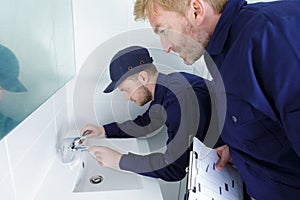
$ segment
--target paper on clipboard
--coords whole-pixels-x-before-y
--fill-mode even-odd
[[[190,159],[187,194],[186,196],[188,200],[239,200],[243,199],[243,187],[242,182],[236,168],[232,166],[228,165],[222,170],[216,169],[215,165],[218,159],[219,159],[217,153],[212,149],[207,147],[196,138],[194,138],[193,143],[193,150],[190,155]]]

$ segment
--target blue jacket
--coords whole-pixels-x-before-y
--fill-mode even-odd
[[[205,81],[200,77],[186,73],[172,73],[167,75],[159,73],[154,94],[154,98],[146,112],[132,121],[128,121],[119,124],[115,123],[104,125],[107,137],[142,137],[153,132],[164,125],[167,127],[168,140],[167,141],[165,153],[152,153],[148,155],[139,155],[132,153],[127,154],[122,156],[120,163],[120,168],[126,170],[153,177],[162,179],[168,181],[177,181],[183,178],[186,174],[186,167],[188,166],[190,142],[194,136],[202,140],[205,136],[209,124],[211,111],[210,98]]]
[[[19,122],[15,120],[0,113],[0,140],[6,136],[11,130],[19,124]]]
[[[227,109],[225,123],[222,132],[222,138],[229,147],[234,163],[237,167],[241,176],[244,181],[251,196],[258,200],[296,199],[300,197],[300,69],[300,1],[281,1],[265,3],[249,4],[242,0],[229,0],[223,12],[210,41],[207,50],[219,69],[224,83],[227,97]]]

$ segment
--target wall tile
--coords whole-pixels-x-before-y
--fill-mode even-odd
[[[58,148],[62,140],[66,135],[68,130],[69,130],[68,118],[68,114],[67,95],[67,88],[65,85],[65,87],[61,89],[55,94],[53,103],[55,115],[55,125],[57,134],[56,137],[56,148]]]
[[[73,102],[74,90],[76,81],[76,77],[74,78],[66,84],[66,94],[67,114],[68,117],[67,118],[68,121],[67,121],[69,128],[74,129],[75,126],[74,121],[74,115]]]
[[[28,150],[32,147],[32,144],[36,142],[41,134],[49,124],[53,122],[54,116],[53,109],[52,98],[51,98],[42,105],[33,113],[27,118],[16,128],[6,137],[8,144],[8,149],[11,159],[12,167],[17,166],[20,161],[24,156]]]
[[[128,30],[128,21],[127,17],[128,11],[128,2],[123,0],[106,1],[92,0],[73,0],[74,28],[75,37],[76,57],[76,61],[77,67],[81,67],[84,62],[90,53],[103,42],[115,35]],[[122,17],[116,17],[118,16],[124,16]]]
[[[14,186],[13,185],[11,171],[9,163],[9,160],[6,147],[6,139],[2,139],[0,142],[0,187],[1,199],[12,200],[16,199],[15,198]]]
[[[67,121],[68,116],[67,109],[63,110],[60,111],[60,112],[56,114],[55,125],[56,123],[56,129],[57,135],[55,137],[55,148],[58,149],[61,145],[62,140],[66,137],[67,137],[68,132],[70,129],[70,127]]]
[[[57,91],[53,97],[53,104],[55,112],[55,114],[60,112],[62,110],[66,110],[67,106],[66,101],[66,86],[64,86],[64,87]]]
[[[6,200],[13,200],[17,199],[15,197],[15,193],[13,187],[12,179],[10,175],[8,176],[7,176],[1,181],[0,182],[0,187],[1,199]]]
[[[10,176],[9,160],[8,159],[6,147],[6,139],[2,139],[0,142],[0,183],[6,178],[9,176]]]
[[[55,125],[53,121],[42,133],[42,134],[26,153],[21,160],[18,165],[14,167],[13,171],[14,181],[16,189],[16,193],[17,199],[28,200],[32,200],[47,173],[50,168],[53,161],[56,155],[55,146]]]

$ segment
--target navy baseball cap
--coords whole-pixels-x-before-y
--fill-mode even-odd
[[[113,91],[116,87],[129,76],[139,72],[146,68],[150,67],[152,64],[153,60],[148,51],[146,48],[139,46],[131,46],[126,48],[119,51],[112,59],[110,63],[110,78],[112,81],[103,92],[105,93],[109,93]]]
[[[16,57],[12,51],[0,44],[0,87],[1,87],[6,90],[12,92],[23,92],[27,91],[27,90],[24,85],[20,82],[18,78],[19,74],[19,63]]]

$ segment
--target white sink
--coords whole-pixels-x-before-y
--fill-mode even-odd
[[[119,190],[127,190],[142,189],[143,185],[142,176],[131,172],[101,167],[95,159],[89,152],[85,151],[86,152],[81,152],[80,159],[80,168],[76,178],[74,187],[73,192],[93,192]],[[138,145],[136,139],[100,139],[96,139],[89,139],[86,141],[86,145],[91,146],[104,146],[109,147],[122,153],[132,152],[137,154],[139,151]]]

